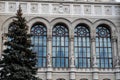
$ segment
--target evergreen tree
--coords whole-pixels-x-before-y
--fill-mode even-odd
[[[32,35],[28,34],[27,35],[28,26],[26,25],[26,21],[24,17],[22,17],[22,11],[20,7],[19,6],[19,10],[18,10],[15,18],[12,23],[11,27],[8,29],[8,33],[5,34],[5,35],[8,39],[9,40],[5,42],[4,45],[8,47],[3,51],[5,53],[1,56],[3,57],[0,61],[0,80],[38,80],[35,76],[37,71],[36,64],[37,60],[36,55],[36,53],[32,52],[32,48],[31,50],[32,45],[30,39]]]

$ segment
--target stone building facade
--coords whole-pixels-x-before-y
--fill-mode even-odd
[[[46,39],[43,41],[46,41],[46,45],[42,44],[45,46],[38,45],[38,49],[40,49],[40,47],[44,47],[45,51],[45,56],[40,56],[38,66],[39,67],[37,76],[43,80],[120,80],[120,3],[116,2],[113,0],[0,0],[0,44],[1,44],[0,48],[1,54],[3,54],[2,50],[6,47],[2,45],[7,39],[4,35],[4,33],[7,33],[11,23],[14,18],[16,11],[17,10],[19,5],[21,5],[24,15],[27,20],[27,23],[29,27],[29,29],[28,33],[34,33],[35,35],[33,38],[33,43],[35,43],[35,45],[39,44],[41,40],[40,40],[36,43],[34,40],[36,36],[46,36]],[[60,39],[61,41],[59,45],[57,45],[57,41],[58,40],[54,41],[54,37]],[[85,51],[90,50],[89,52],[86,52],[86,55],[90,54],[90,56],[86,57],[88,56],[82,57],[84,56],[84,49],[86,49]],[[55,54],[59,54],[62,56],[52,56],[54,55],[54,49],[58,50],[55,53]],[[82,52],[79,51],[75,52],[77,48],[83,50]],[[77,39],[82,39],[83,41],[74,41]],[[68,44],[68,46],[62,46],[61,46],[64,41],[64,45]],[[86,44],[84,47],[84,41],[89,44]],[[81,43],[83,43],[82,46],[77,46]],[[80,53],[82,54],[78,56],[75,54],[78,54]],[[62,50],[62,47],[63,47],[63,49],[67,51],[66,52]],[[34,51],[38,52],[34,47]],[[106,56],[105,53],[109,55],[109,56]],[[88,34],[88,36],[87,36],[83,34]],[[101,41],[101,43],[99,39],[103,39]],[[103,41],[107,39],[107,42]],[[105,47],[105,44],[107,44],[107,47]],[[59,51],[60,51],[60,53],[56,53]],[[69,56],[64,56],[67,54]],[[85,62],[84,59],[88,61]],[[45,29],[42,27],[46,27]],[[98,48],[97,44],[99,44]],[[99,45],[103,44],[103,46]],[[102,58],[102,54],[103,52],[103,56]],[[63,58],[62,54],[64,54]],[[112,56],[110,57],[110,53]],[[42,34],[45,33],[45,35]],[[111,52],[108,51],[111,50]],[[54,45],[55,42],[55,47]],[[108,45],[111,44],[110,46]],[[90,47],[85,47],[88,46]],[[101,50],[96,50],[99,49]],[[83,61],[78,61],[81,60]]]

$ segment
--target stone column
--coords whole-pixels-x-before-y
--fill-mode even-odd
[[[50,35],[48,35],[47,40],[47,45],[48,43],[47,48],[47,80],[52,80],[52,58],[51,60],[52,56],[52,36]]]
[[[91,38],[91,49],[92,57],[91,64],[92,62],[91,66],[93,67],[93,80],[99,80],[99,78],[98,75],[99,77],[98,70],[97,60],[96,51],[96,47],[94,46],[96,46],[95,42],[96,44],[95,40],[96,42],[96,38],[97,37],[93,36]]]
[[[70,80],[75,80],[75,63],[74,50],[74,38],[72,36],[70,39],[70,48],[69,46],[70,52],[69,51],[70,55],[70,59],[69,57],[70,63]]]
[[[112,37],[112,42],[113,52],[114,56],[113,57],[113,65],[115,69],[115,74],[116,80],[120,80],[120,57],[117,53],[117,37],[115,36]]]

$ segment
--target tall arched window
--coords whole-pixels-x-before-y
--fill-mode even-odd
[[[106,28],[109,26],[105,25],[99,25],[96,30],[96,50],[97,58],[98,66],[101,68],[112,68],[112,49],[111,40],[111,36],[110,29]]]
[[[82,68],[86,68],[90,67],[90,32],[86,25],[82,24],[78,24],[80,25],[77,25],[74,31],[74,47],[75,61],[75,66],[78,67]]]
[[[53,61],[52,65],[53,63],[53,67],[68,67],[68,51],[69,37],[69,32],[66,26],[67,25],[65,25],[61,23],[62,24],[58,24],[54,26],[52,36],[53,36],[52,41],[52,63]]]
[[[37,23],[33,25],[31,29],[31,33],[33,34],[32,39],[32,44],[34,44],[33,50],[38,54],[37,58],[38,56],[38,67],[46,67],[46,55],[47,51],[46,53],[47,49],[47,43],[46,45],[47,39],[46,40],[47,36],[47,30],[45,25],[41,23]]]

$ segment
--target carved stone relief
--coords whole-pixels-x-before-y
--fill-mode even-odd
[[[38,4],[36,3],[32,4],[31,5],[31,9],[30,9],[32,13],[37,13],[38,11]]]
[[[0,12],[4,12],[5,10],[5,3],[4,2],[0,2]]]
[[[85,5],[84,8],[84,14],[91,14],[91,5]]]
[[[79,5],[74,5],[73,10],[74,8],[74,14],[80,14],[81,12],[81,6]]]
[[[9,3],[9,12],[15,12],[16,10],[16,3]]]
[[[49,5],[47,4],[43,4],[41,5],[42,7],[42,13],[49,13]]]
[[[20,3],[21,7],[23,12],[27,12],[27,3]]]
[[[107,15],[112,15],[112,6],[106,6],[104,8],[106,16]]]
[[[61,5],[55,4],[53,4],[53,10],[52,8],[53,13],[64,14],[69,14],[70,12],[70,6],[69,5],[65,5],[59,4]]]
[[[120,15],[120,6],[115,6],[115,15]]]
[[[101,15],[102,13],[102,7],[100,6],[95,6],[94,9],[95,15]]]

